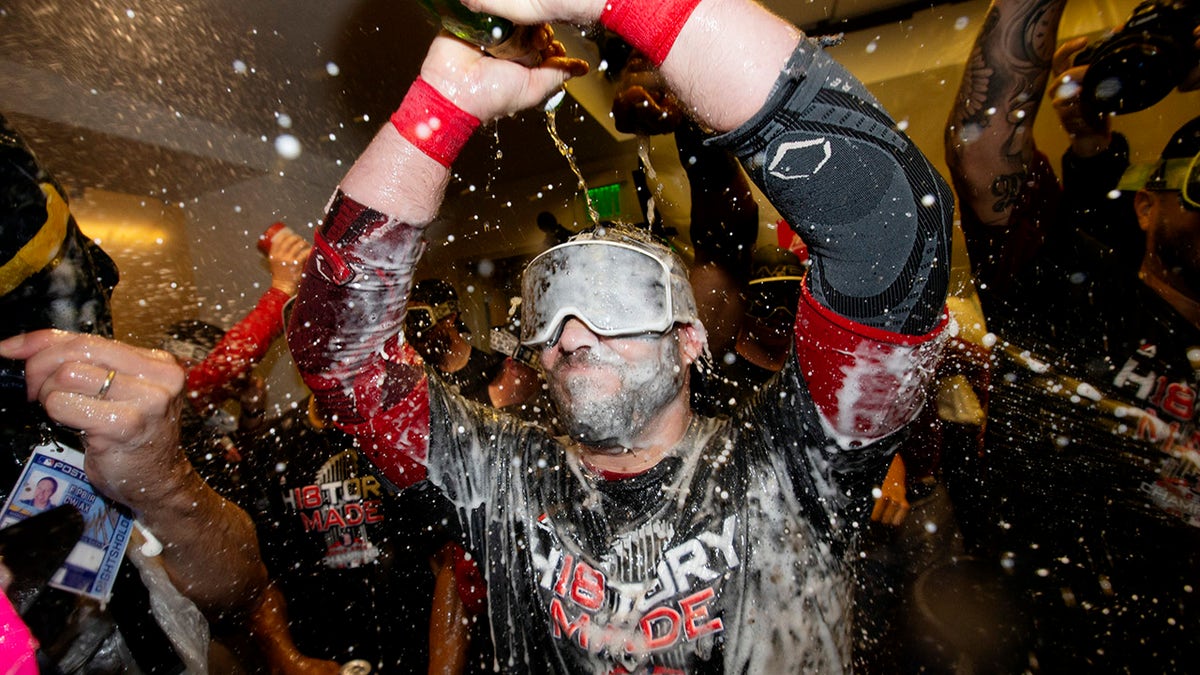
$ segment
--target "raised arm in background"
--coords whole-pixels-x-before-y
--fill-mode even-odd
[[[282,335],[284,329],[283,310],[288,300],[296,294],[305,262],[311,248],[302,237],[286,228],[276,234],[267,255],[271,274],[271,286],[260,298],[254,309],[227,332],[203,361],[187,368],[186,383],[189,400],[199,410],[221,403],[237,392],[239,382],[267,353],[275,339]]]
[[[1050,74],[1059,21],[1067,0],[996,0],[989,9],[970,55],[945,131],[946,156],[962,210],[973,212],[983,225],[1005,226],[1020,198],[1022,186],[1029,175],[1035,152],[1032,130]]]

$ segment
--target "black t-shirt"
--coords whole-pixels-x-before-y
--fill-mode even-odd
[[[398,505],[395,496],[386,493],[349,436],[333,428],[315,429],[303,411],[294,411],[270,424],[269,428],[243,441],[243,473],[251,499],[244,506],[256,522],[261,549],[272,579],[280,586],[287,602],[292,636],[301,652],[310,656],[345,662],[352,659],[367,659],[382,673],[424,673],[427,668],[432,575],[429,559],[437,540],[428,526],[417,527],[416,521],[429,522],[438,518],[411,513],[420,507]]]

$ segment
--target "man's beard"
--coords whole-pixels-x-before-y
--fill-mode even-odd
[[[1157,241],[1154,245],[1156,253],[1165,270],[1173,275],[1178,282],[1182,282],[1186,287],[1176,289],[1194,298],[1200,293],[1200,254],[1195,250],[1199,244],[1187,237],[1176,237]]]
[[[604,391],[595,380],[584,374],[555,375],[552,371],[547,373],[549,393],[567,433],[577,441],[592,447],[620,449],[633,447],[634,441],[659,412],[678,395],[684,384],[686,375],[675,339],[668,336],[659,339],[659,354],[638,364],[629,363],[610,350],[586,350],[564,356],[562,366],[584,364],[606,368],[617,374],[620,384],[617,392]]]

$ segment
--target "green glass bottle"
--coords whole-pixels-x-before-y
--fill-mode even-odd
[[[470,11],[457,0],[416,0],[428,13],[432,21],[456,37],[479,47],[496,58],[515,60],[525,60],[533,50],[531,46],[532,27],[518,26],[505,18]]]

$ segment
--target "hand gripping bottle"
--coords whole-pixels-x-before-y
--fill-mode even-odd
[[[518,26],[505,18],[470,11],[457,0],[416,0],[428,12],[431,20],[456,37],[479,47],[495,58],[526,62],[531,54],[535,54],[531,44],[536,27]]]

